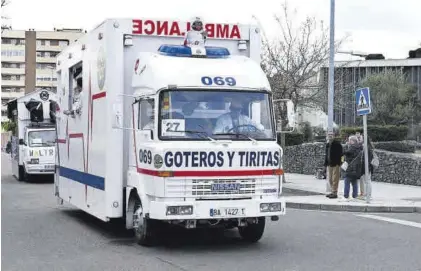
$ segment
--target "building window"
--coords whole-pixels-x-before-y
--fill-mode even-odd
[[[19,56],[23,56],[25,55],[25,51],[23,50],[4,49],[2,49],[2,51],[1,55],[7,57]]]
[[[10,75],[3,75],[2,73],[2,80],[12,80],[12,76]]]
[[[44,46],[46,45],[46,40],[41,40],[41,45]]]
[[[21,77],[20,75],[11,75],[11,79],[10,80],[16,81],[20,81]]]
[[[45,52],[43,52],[37,51],[37,57],[45,57]]]
[[[16,63],[6,62],[2,62],[2,68],[25,68],[25,64],[23,63]]]
[[[69,45],[69,41],[65,40],[60,40],[59,42],[59,46],[68,46]]]
[[[50,46],[59,46],[59,41],[57,40],[50,40]]]
[[[11,39],[6,38],[2,38],[2,44],[11,44]]]
[[[37,69],[56,69],[56,64],[42,63],[37,63],[36,66]]]

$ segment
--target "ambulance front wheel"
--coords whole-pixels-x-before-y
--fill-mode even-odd
[[[153,245],[155,240],[154,240],[156,236],[153,233],[153,224],[152,226],[153,221],[150,219],[145,217],[143,213],[143,209],[141,203],[139,199],[135,199],[135,206],[133,216],[133,225],[134,233],[136,241],[139,245],[146,246],[151,246]]]
[[[238,227],[240,236],[246,241],[249,242],[254,243],[259,241],[263,235],[265,227],[265,217],[261,217],[257,218],[257,223],[253,224],[249,224],[246,226],[242,227]]]

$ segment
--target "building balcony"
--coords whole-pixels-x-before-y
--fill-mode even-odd
[[[2,92],[1,95],[2,93],[2,98],[14,99],[24,96],[24,92]]]
[[[25,63],[25,57],[24,55],[19,56],[15,56],[5,55],[2,54],[1,61],[4,62],[12,62],[21,63]]]
[[[51,77],[53,74],[53,77],[56,77],[56,69],[51,69],[47,68],[45,69],[36,69],[36,76]]]
[[[1,83],[2,83],[2,87],[24,87],[25,85],[25,81],[23,80],[2,80]]]
[[[36,87],[38,88],[47,87],[56,87],[57,85],[57,81],[37,81],[36,83]]]
[[[25,73],[25,69],[23,68],[2,68],[1,71],[2,74],[20,75],[24,75]]]
[[[67,45],[59,46],[43,45],[37,45],[36,50],[39,51],[44,51],[61,52],[65,47],[66,49]]]
[[[36,62],[39,63],[49,63],[53,64],[54,63],[55,65],[56,61],[56,58],[54,57],[36,57]]]
[[[1,44],[2,50],[25,50],[25,44],[2,44],[4,43]]]

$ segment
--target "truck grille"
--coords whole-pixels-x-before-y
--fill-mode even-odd
[[[192,195],[195,196],[219,195],[254,195],[256,191],[255,192],[256,184],[256,179],[225,180],[218,180],[220,179],[215,180],[209,179],[211,180],[205,180],[202,179],[198,180],[192,180]],[[222,190],[212,191],[212,184],[239,184],[238,190]]]
[[[186,179],[170,178],[165,181],[165,197],[183,197],[207,199],[218,198],[229,198],[246,197],[275,194],[277,194],[278,182],[277,178],[269,177],[271,178],[241,179]]]

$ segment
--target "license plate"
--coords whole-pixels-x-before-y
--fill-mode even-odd
[[[240,216],[244,216],[245,214],[245,208],[211,208],[210,211],[210,216],[213,217],[223,217]]]

